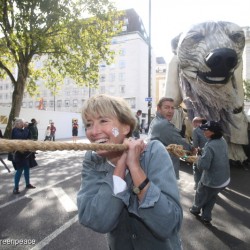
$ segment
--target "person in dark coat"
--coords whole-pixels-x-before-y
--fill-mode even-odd
[[[34,153],[30,152],[23,152],[17,151],[13,154],[12,161],[13,165],[16,171],[14,179],[14,187],[13,194],[18,194],[20,193],[19,188],[19,184],[23,171],[26,184],[26,189],[32,189],[36,187],[30,184],[30,165],[31,167],[30,160],[30,156]],[[25,140],[29,139],[29,135],[30,131],[29,131],[28,127],[24,127],[24,120],[19,118],[14,120],[14,127],[12,130],[11,139],[21,140]]]
[[[34,119],[31,119],[31,123],[29,123],[29,127],[28,125],[30,132],[30,139],[35,140],[35,141],[38,140],[38,132],[37,123],[36,119],[32,118]]]

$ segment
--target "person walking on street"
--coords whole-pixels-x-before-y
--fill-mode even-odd
[[[31,123],[29,123],[28,127],[30,131],[30,139],[35,140],[35,141],[38,140],[38,132],[37,123],[36,119],[32,118],[34,119],[31,119]]]
[[[193,205],[189,210],[194,216],[199,216],[201,212],[201,219],[205,225],[210,225],[212,218],[212,210],[216,202],[219,193],[225,189],[229,185],[230,181],[230,168],[228,154],[228,148],[227,144],[225,140],[222,136],[222,128],[219,122],[213,121],[209,121],[199,127],[204,131],[204,135],[208,138],[208,142],[205,145],[197,161],[197,167],[202,171],[202,175],[195,194]]]
[[[138,110],[136,113],[136,122],[137,120],[136,126],[133,132],[133,136],[135,139],[139,139],[140,138],[141,128],[140,121],[140,117],[142,114],[142,110]]]
[[[51,127],[52,126],[48,125],[45,131],[45,137],[44,141],[51,141]]]
[[[31,121],[32,122],[28,124],[28,128],[30,133],[29,134],[29,139],[36,141],[38,140],[38,132],[37,123],[36,119],[32,118]],[[35,159],[36,159],[36,156],[37,152],[30,152],[30,158],[29,156],[30,164],[30,168],[34,167],[38,165]]]
[[[23,171],[26,184],[26,189],[32,189],[36,187],[30,184],[30,160],[31,152],[25,152],[15,151],[15,152],[12,159],[13,167],[15,168],[16,172],[14,178],[14,187],[13,194],[19,194],[19,184]],[[14,127],[11,134],[11,139],[21,140],[25,140],[29,139],[29,135],[30,131],[29,131],[28,127],[24,127],[24,120],[19,118],[14,120]]]
[[[199,117],[195,117],[192,121],[193,129],[192,133],[193,147],[198,151],[202,150],[202,149],[207,141],[207,139],[204,134],[203,132],[204,131],[200,129],[200,125],[201,125],[207,121],[203,118]],[[195,161],[193,164],[193,173],[195,185],[194,186],[194,190],[196,190],[201,177],[202,172],[198,169],[197,164]]]
[[[159,101],[157,105],[157,110],[155,118],[152,121],[149,128],[148,137],[151,140],[159,140],[164,146],[168,146],[170,144],[175,144],[182,145],[185,150],[188,150],[193,152],[194,154],[195,149],[189,144],[186,141],[181,135],[179,130],[171,123],[174,113],[174,101],[172,98],[164,97],[159,100]],[[179,181],[179,176],[180,160],[179,158],[170,153],[170,156],[173,162],[174,169],[175,171],[176,177]]]
[[[86,152],[83,163],[82,178],[80,189],[77,195],[78,217],[81,224],[99,233],[107,234],[108,244],[108,250],[129,250],[134,249],[163,250],[170,249],[178,250],[182,249],[179,233],[183,216],[179,198],[179,192],[171,160],[165,147],[158,141],[152,141],[146,145],[142,139],[131,138],[136,122],[135,117],[130,108],[124,99],[105,95],[99,95],[90,97],[84,104],[82,115],[87,137],[91,143],[126,145],[128,150],[122,151],[99,150]]]
[[[78,134],[78,126],[79,128],[77,121],[78,120],[74,120],[72,124],[72,139],[74,143],[76,143]]]
[[[50,129],[51,132],[50,135],[51,140],[55,141],[55,139],[56,127],[54,126],[54,122],[51,122]]]

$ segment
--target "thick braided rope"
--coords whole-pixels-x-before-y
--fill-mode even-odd
[[[29,151],[34,152],[38,150],[43,151],[72,150],[76,151],[81,150],[81,151],[86,150],[91,150],[95,151],[99,150],[116,151],[123,151],[127,149],[127,146],[123,144],[109,144],[87,143],[72,143],[64,142],[44,141],[22,140],[12,140],[0,139],[0,152],[10,152],[21,151],[19,152]],[[166,149],[171,153],[178,157],[182,158],[189,162],[193,162],[196,160],[196,156],[187,156],[188,152],[184,150],[182,146],[174,144],[170,144]]]
[[[91,150],[95,151],[98,150],[119,151],[123,151],[127,149],[127,146],[126,146],[122,144],[106,144],[84,143],[71,143],[65,142],[43,141],[21,140],[11,140],[1,139],[0,142],[0,151],[5,152],[13,152],[18,151],[22,152],[27,151],[34,151],[38,150],[42,151],[71,150],[77,151],[78,150]]]

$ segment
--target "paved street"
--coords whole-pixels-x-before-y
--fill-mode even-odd
[[[38,151],[37,160],[39,166],[31,169],[31,183],[37,187],[35,190],[25,190],[24,179],[22,176],[20,183],[20,187],[21,195],[12,195],[13,185],[14,171],[10,164],[2,154],[12,173],[8,173],[1,164],[0,167],[0,249],[63,249],[76,250],[80,249],[87,250],[107,250],[105,235],[101,235],[79,225],[77,218],[76,195],[80,185],[82,162],[85,152],[70,151],[42,152]],[[194,216],[188,212],[188,208],[191,206],[194,195],[192,169],[191,165],[183,163],[181,167],[181,171],[179,185],[184,215],[184,219],[181,231],[184,250],[212,250],[216,249],[225,250],[235,249],[240,250],[246,250],[250,248],[250,171],[235,167],[231,169],[232,180],[229,186],[220,196],[213,212],[213,216],[212,227],[206,227]],[[80,142],[86,142],[84,139]]]

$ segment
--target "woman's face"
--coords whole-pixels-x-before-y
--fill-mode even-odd
[[[86,123],[86,135],[90,142],[93,143],[118,144],[122,144],[125,138],[130,131],[130,126],[126,124],[121,124],[116,117],[105,117],[99,116],[95,117],[90,115],[86,117],[87,122]],[[97,151],[98,154],[104,156],[108,158],[109,155],[113,155],[113,153],[111,152],[106,151],[102,150],[103,151]]]

